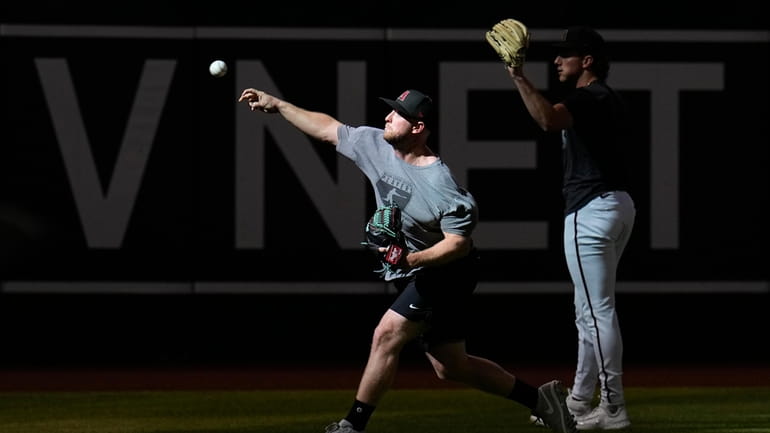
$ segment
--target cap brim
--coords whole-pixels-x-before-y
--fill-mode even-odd
[[[379,97],[379,99],[386,103],[388,105],[395,110],[399,110],[398,111],[402,110],[402,109],[395,100],[388,99],[383,97]]]
[[[401,116],[406,118],[409,119],[414,119],[414,117],[412,116],[404,110],[404,108],[400,105],[398,101],[389,99],[383,97],[379,97],[379,99],[380,99],[388,105],[394,110],[398,112]]]

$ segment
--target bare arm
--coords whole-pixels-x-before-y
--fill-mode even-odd
[[[557,131],[571,127],[573,119],[566,106],[560,103],[552,104],[534,86],[523,73],[522,68],[517,68],[507,67],[508,73],[519,92],[526,107],[532,117],[544,131]]]
[[[409,267],[426,266],[435,266],[444,264],[467,255],[470,250],[472,245],[472,241],[470,237],[463,236],[444,232],[444,239],[424,250],[415,252],[410,252],[406,257],[406,262]]]
[[[327,114],[303,109],[288,102],[259,90],[248,88],[242,92],[238,102],[246,101],[252,111],[259,111],[267,113],[279,113],[291,124],[304,133],[318,140],[329,143],[336,146],[338,142],[337,129],[342,124],[338,120]]]

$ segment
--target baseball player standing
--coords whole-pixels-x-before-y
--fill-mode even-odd
[[[568,28],[563,34],[562,41],[556,44],[558,52],[554,61],[560,82],[575,88],[562,102],[552,104],[537,90],[524,74],[522,67],[507,66],[508,73],[519,92],[529,113],[544,131],[560,131],[562,139],[563,181],[562,191],[565,202],[563,239],[566,260],[574,287],[574,300],[578,338],[577,368],[567,405],[575,417],[578,430],[626,428],[631,424],[626,408],[622,380],[623,345],[615,303],[615,288],[618,263],[631,234],[635,218],[635,205],[629,193],[622,153],[627,142],[624,130],[625,115],[622,101],[606,82],[610,66],[603,37],[592,28],[577,26]],[[591,403],[599,386],[600,402],[595,408]]]
[[[344,418],[327,426],[326,433],[363,433],[372,413],[394,380],[402,348],[410,341],[419,340],[438,377],[463,383],[480,390],[516,401],[543,417],[547,425],[556,432],[575,433],[575,422],[566,405],[567,391],[558,379],[534,388],[492,361],[466,353],[466,330],[467,306],[478,280],[477,257],[471,235],[477,223],[478,211],[473,195],[457,185],[445,162],[427,146],[431,134],[433,103],[431,98],[416,90],[407,90],[394,100],[380,98],[392,109],[385,117],[384,129],[365,126],[349,126],[324,113],[306,110],[257,89],[246,88],[238,100],[247,102],[252,111],[280,114],[292,125],[314,139],[334,145],[337,151],[356,164],[373,186],[378,206],[395,202],[401,210],[402,229],[409,250],[394,267],[388,267],[382,278],[393,283],[399,293],[392,305],[383,315],[373,334],[368,361],[349,412]]]

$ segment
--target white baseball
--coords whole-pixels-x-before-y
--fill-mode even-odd
[[[214,60],[209,67],[209,71],[212,76],[219,77],[223,77],[227,73],[228,69],[227,65],[224,61],[220,60]]]

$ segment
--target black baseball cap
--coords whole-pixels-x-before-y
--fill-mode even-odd
[[[382,97],[379,98],[405,118],[423,121],[430,119],[433,112],[433,102],[431,98],[418,90],[411,89],[403,91],[395,100],[393,100]]]
[[[583,55],[592,54],[590,55],[601,56],[605,54],[605,42],[602,36],[592,28],[584,26],[574,26],[566,29],[562,35],[562,40],[554,45],[559,51],[559,53],[567,53]]]

